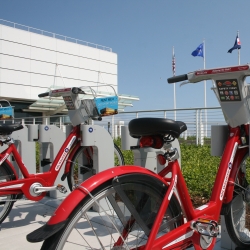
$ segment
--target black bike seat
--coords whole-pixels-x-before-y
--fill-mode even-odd
[[[128,125],[129,131],[131,136],[137,138],[142,137],[140,136],[159,135],[170,135],[174,137],[174,138],[178,138],[180,134],[186,130],[187,128],[186,124],[184,122],[171,120],[172,119],[160,118],[138,118],[130,121]]]
[[[23,125],[21,124],[0,124],[0,134],[5,135],[11,134],[14,130],[15,131],[19,130],[23,128]]]

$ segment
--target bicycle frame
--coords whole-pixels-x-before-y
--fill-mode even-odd
[[[48,187],[53,186],[57,176],[66,159],[70,160],[66,163],[64,174],[68,173],[70,165],[70,161],[73,156],[75,152],[80,146],[80,126],[76,126],[70,133],[61,147],[48,172],[34,174],[30,174],[27,169],[25,165],[22,161],[21,157],[16,148],[14,144],[9,145],[9,147],[0,154],[0,166],[5,160],[9,165],[15,174],[16,178],[18,176],[14,167],[11,163],[7,160],[8,156],[12,154],[24,178],[1,183],[0,184],[0,195],[4,195],[17,194],[23,193],[26,197],[28,199],[35,201],[39,201],[45,196],[46,192],[44,192],[39,195],[32,195],[30,188],[33,183],[39,183],[43,185],[41,186]]]
[[[102,172],[97,175],[90,178],[83,183],[67,197],[65,199],[47,223],[47,225],[52,226],[58,224],[62,225],[77,205],[82,199],[90,194],[92,190],[109,180],[117,176],[132,173],[140,173],[150,175],[159,179],[169,187],[163,200],[152,228],[146,245],[137,249],[149,250],[168,249],[184,249],[192,244],[197,249],[202,249],[200,246],[200,239],[201,235],[195,230],[191,228],[191,222],[198,220],[199,218],[217,222],[219,218],[222,205],[230,202],[233,197],[233,183],[240,164],[244,156],[248,151],[248,147],[239,148],[241,132],[239,127],[233,128],[229,127],[229,135],[220,164],[210,199],[208,203],[196,208],[193,207],[185,181],[182,175],[180,167],[177,160],[170,162],[158,175],[142,167],[132,166],[116,167]],[[174,191],[176,188],[186,221],[183,225],[156,239],[157,234],[162,220],[169,203],[171,196],[175,195]],[[216,237],[215,237],[207,249],[212,249],[215,243]],[[245,125],[245,131],[248,131],[250,125]],[[170,173],[173,175],[169,178],[165,176]],[[54,233],[52,229],[51,234]]]
[[[160,210],[150,234],[145,250],[154,249],[182,249],[192,243],[196,249],[201,249],[200,244],[200,234],[190,227],[192,221],[196,221],[200,218],[209,220],[210,221],[218,221],[220,215],[222,204],[227,204],[233,199],[233,184],[230,182],[234,182],[237,171],[241,161],[244,156],[248,151],[248,147],[244,147],[240,149],[237,146],[241,144],[240,137],[240,127],[230,128],[229,135],[219,167],[209,202],[195,209],[192,204],[187,187],[181,172],[178,161],[170,162],[168,166],[159,173],[166,181],[170,183],[170,187],[162,204]],[[157,239],[155,238],[159,228],[158,226],[163,217],[167,207],[168,203],[164,204],[165,200],[171,193],[175,187],[176,187],[187,222],[180,227]],[[172,178],[167,178],[163,177],[172,172]],[[213,249],[216,237],[213,242],[208,249]],[[250,125],[245,125],[245,130],[248,131]]]
[[[250,86],[244,83],[245,77],[250,75],[250,64],[244,65],[196,71],[186,74],[172,77],[168,79],[168,83],[174,83],[189,80],[181,84],[190,83],[196,83],[205,80],[212,80],[216,96],[221,105],[226,121],[228,124],[229,133],[228,137],[217,173],[211,195],[210,200],[205,204],[197,208],[194,208],[183,176],[177,159],[170,155],[174,150],[163,155],[168,164],[161,172],[157,174],[141,167],[133,166],[126,166],[109,169],[98,174],[85,181],[66,198],[57,209],[46,225],[46,230],[42,227],[36,231],[31,242],[35,242],[37,239],[35,235],[39,232],[39,241],[46,239],[50,237],[60,230],[66,224],[68,219],[72,219],[69,227],[73,227],[74,220],[70,216],[79,204],[87,197],[95,199],[91,192],[101,186],[105,183],[106,185],[115,178],[124,175],[132,173],[135,174],[139,173],[156,178],[161,181],[162,185],[168,187],[149,233],[147,232],[148,239],[146,245],[135,248],[142,250],[152,250],[185,249],[192,245],[197,250],[205,249],[212,250],[215,244],[216,238],[218,234],[218,222],[223,204],[226,210],[231,209],[230,205],[234,197],[235,180],[239,179],[239,184],[245,181],[244,171],[238,171],[245,156],[249,151],[249,144],[246,143],[245,134],[249,139],[250,107]],[[178,222],[183,222],[183,224],[163,235],[156,238],[165,215],[171,199],[177,193],[178,199],[182,208],[183,216]],[[111,247],[126,245],[125,241],[128,234],[125,224],[123,231]],[[157,128],[152,132],[151,127],[147,133],[158,133]],[[131,218],[136,219],[131,209]],[[128,209],[126,202],[130,202],[124,199],[124,204]],[[63,244],[67,236],[63,235]],[[138,133],[138,137],[143,135]],[[59,237],[56,234],[54,238]]]

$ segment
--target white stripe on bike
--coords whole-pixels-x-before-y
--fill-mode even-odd
[[[7,154],[1,159],[0,164],[0,165],[6,160],[9,155],[10,154]]]
[[[166,245],[161,249],[163,249],[175,244],[188,238],[192,237],[192,236],[194,232],[193,230],[181,236],[175,240]]]
[[[172,199],[171,198],[177,183],[177,175],[175,175],[174,184],[171,191],[170,192],[169,197],[168,195],[168,200]]]
[[[15,188],[19,188],[23,186],[25,184],[23,183],[19,184],[17,184],[3,187],[0,187],[0,189],[4,189]]]

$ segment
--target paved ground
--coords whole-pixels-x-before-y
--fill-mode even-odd
[[[37,250],[41,248],[42,243],[29,243],[26,239],[26,235],[46,223],[57,206],[61,202],[59,201],[45,198],[40,202],[33,202],[28,200],[24,200],[18,201],[14,204],[12,211],[2,224],[1,226],[0,239],[0,250],[6,250],[8,249],[13,250]]]
[[[26,200],[22,200],[15,203],[12,210],[7,219],[3,222],[1,226],[0,239],[0,250],[39,250],[42,244],[43,243],[30,243],[26,241],[26,235],[46,223],[56,207],[60,204],[60,200],[56,200],[45,197],[42,201],[38,202],[34,202]],[[225,249],[220,247],[221,241],[218,237],[216,247],[213,249],[215,250]]]

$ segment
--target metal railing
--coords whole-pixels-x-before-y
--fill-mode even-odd
[[[121,136],[121,126],[128,125],[129,121],[135,118],[142,117],[156,117],[172,119],[176,116],[176,120],[185,122],[187,126],[187,130],[180,136],[185,139],[191,138],[195,140],[196,144],[204,144],[204,138],[211,138],[211,125],[226,125],[224,118],[221,107],[211,107],[209,108],[194,108],[176,109],[154,110],[133,111],[125,112],[121,112],[114,116],[103,117],[103,121],[95,121],[94,123],[98,125],[102,126],[106,129],[111,133],[113,138]],[[66,124],[70,124],[69,116],[58,116],[30,117],[16,118],[10,121],[4,121],[7,122],[13,122],[11,123],[20,122],[23,124],[52,124],[61,127]]]
[[[187,130],[181,135],[184,139],[191,138],[195,139],[197,145],[200,144],[204,145],[204,138],[211,138],[211,125],[222,125],[226,124],[221,108],[222,107],[211,107],[209,108],[188,108],[178,109],[156,110],[152,110],[129,112],[122,112],[118,114],[119,118],[120,121],[124,121],[125,126],[132,119],[140,117],[158,117],[171,119],[185,122],[187,126]],[[118,117],[115,117],[117,121]]]
[[[92,47],[99,49],[108,51],[112,52],[112,48],[108,47],[102,45],[96,44],[81,40],[58,34],[47,31],[46,31],[28,26],[27,26],[9,21],[2,19],[0,19],[0,24],[11,27],[23,30],[34,33],[50,37],[66,41],[76,43],[78,44],[87,46]]]

